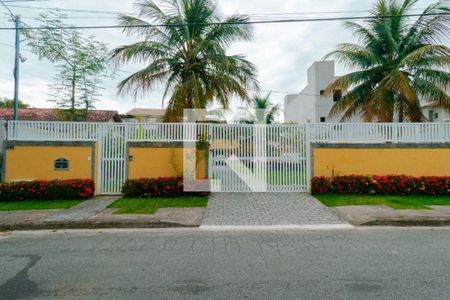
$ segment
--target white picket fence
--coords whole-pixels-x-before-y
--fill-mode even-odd
[[[58,122],[12,121],[8,121],[8,140],[53,141],[98,141],[105,128],[120,127],[125,127],[125,136],[128,141],[182,141],[186,139],[195,140],[198,133],[213,132],[213,128],[235,128],[244,127],[250,125],[202,124],[162,123],[92,123]],[[442,143],[450,140],[450,123],[341,123],[335,124],[325,123],[317,124],[287,125],[256,125],[268,128],[295,128],[309,132],[309,141],[315,143],[333,143],[337,142],[346,143],[364,142],[373,143]]]
[[[439,143],[450,142],[450,123],[378,123],[362,124],[348,123],[330,124],[326,123],[294,125],[250,125],[158,123],[87,123],[10,121],[7,125],[7,139],[13,141],[97,141],[99,146],[99,188],[101,194],[116,194],[120,192],[127,173],[127,142],[136,141],[180,142],[185,141],[195,142],[201,135],[210,137],[212,147],[209,162],[209,176],[214,179],[219,179],[221,192],[230,192],[254,191],[245,179],[227,165],[229,157],[235,157],[258,177],[260,185],[255,189],[283,192],[308,191],[310,163],[309,149],[312,143]]]

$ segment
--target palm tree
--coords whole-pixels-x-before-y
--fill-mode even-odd
[[[227,55],[226,50],[233,42],[250,40],[252,36],[252,27],[245,23],[249,20],[247,16],[234,15],[223,20],[217,15],[215,5],[212,0],[160,0],[158,4],[151,0],[142,0],[134,4],[139,11],[138,17],[120,15],[120,25],[125,26],[124,32],[129,35],[135,35],[143,40],[136,43],[119,47],[113,51],[113,58],[118,65],[130,62],[147,63],[146,67],[121,81],[118,86],[120,93],[132,92],[136,96],[140,93],[145,94],[150,89],[159,85],[164,87],[164,93],[163,100],[169,97],[165,121],[179,121],[183,115],[183,109],[204,109],[215,100],[224,108],[228,108],[230,97],[236,97],[249,102],[248,89],[258,89],[255,66],[242,55]]]
[[[279,105],[274,105],[270,100],[270,93],[265,96],[255,96],[252,100],[252,106],[253,112],[247,112],[250,116],[247,118],[242,118],[238,120],[238,123],[243,124],[273,124],[276,118],[279,114],[281,110],[280,109]]]
[[[441,1],[429,6],[414,20],[407,16],[412,10],[418,0],[405,0],[401,3],[396,0],[379,0],[372,12],[373,17],[362,25],[352,22],[347,22],[345,27],[351,30],[359,38],[360,44],[345,43],[339,45],[337,50],[331,53],[327,57],[334,56],[341,63],[356,70],[339,78],[329,85],[324,94],[331,95],[335,90],[348,91],[346,95],[334,105],[331,111],[331,116],[343,113],[343,120],[348,119],[355,115],[360,114],[363,120],[369,122],[375,121],[388,122],[393,122],[397,114],[399,123],[405,120],[414,121],[422,121],[426,119],[423,114],[420,99],[424,99],[430,104],[450,110],[450,98],[446,90],[450,85],[450,48],[439,43],[448,38],[450,31],[450,10]]]

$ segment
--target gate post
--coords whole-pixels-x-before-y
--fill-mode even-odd
[[[304,142],[306,146],[306,151],[305,155],[306,159],[306,169],[305,171],[306,175],[306,179],[307,189],[308,193],[311,193],[311,176],[312,172],[311,167],[311,123],[307,123],[303,126],[305,126],[305,133]]]

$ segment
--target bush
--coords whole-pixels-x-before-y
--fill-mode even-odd
[[[314,194],[326,194],[331,193],[331,181],[329,178],[323,177],[315,177],[312,179],[311,188]]]
[[[323,177],[313,177],[311,186],[313,194],[324,194],[328,193],[341,194],[375,194],[398,195],[450,195],[450,177],[421,177],[399,176],[390,175],[392,176],[339,176],[332,179]]]
[[[188,193],[184,192],[183,179],[182,177],[165,177],[163,178],[144,178],[132,180],[127,180],[123,186],[122,193],[127,197],[145,198],[158,197],[173,197],[191,195],[206,195],[210,194],[205,192],[193,193]]]
[[[89,199],[94,196],[95,184],[93,180],[89,179],[73,179],[73,180],[33,181],[29,181],[9,183],[0,183],[0,201],[12,201],[35,200],[64,200]]]

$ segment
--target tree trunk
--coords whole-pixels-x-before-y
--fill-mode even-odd
[[[403,99],[400,99],[399,104],[398,121],[399,123],[403,123],[404,121],[404,104]]]
[[[89,103],[86,99],[85,104],[86,104],[85,115],[85,121],[88,122],[88,115],[89,107]]]
[[[72,78],[71,85],[72,83],[71,100],[70,118],[71,121],[73,121],[75,120],[75,93],[76,77],[76,73],[74,68],[73,70]]]

